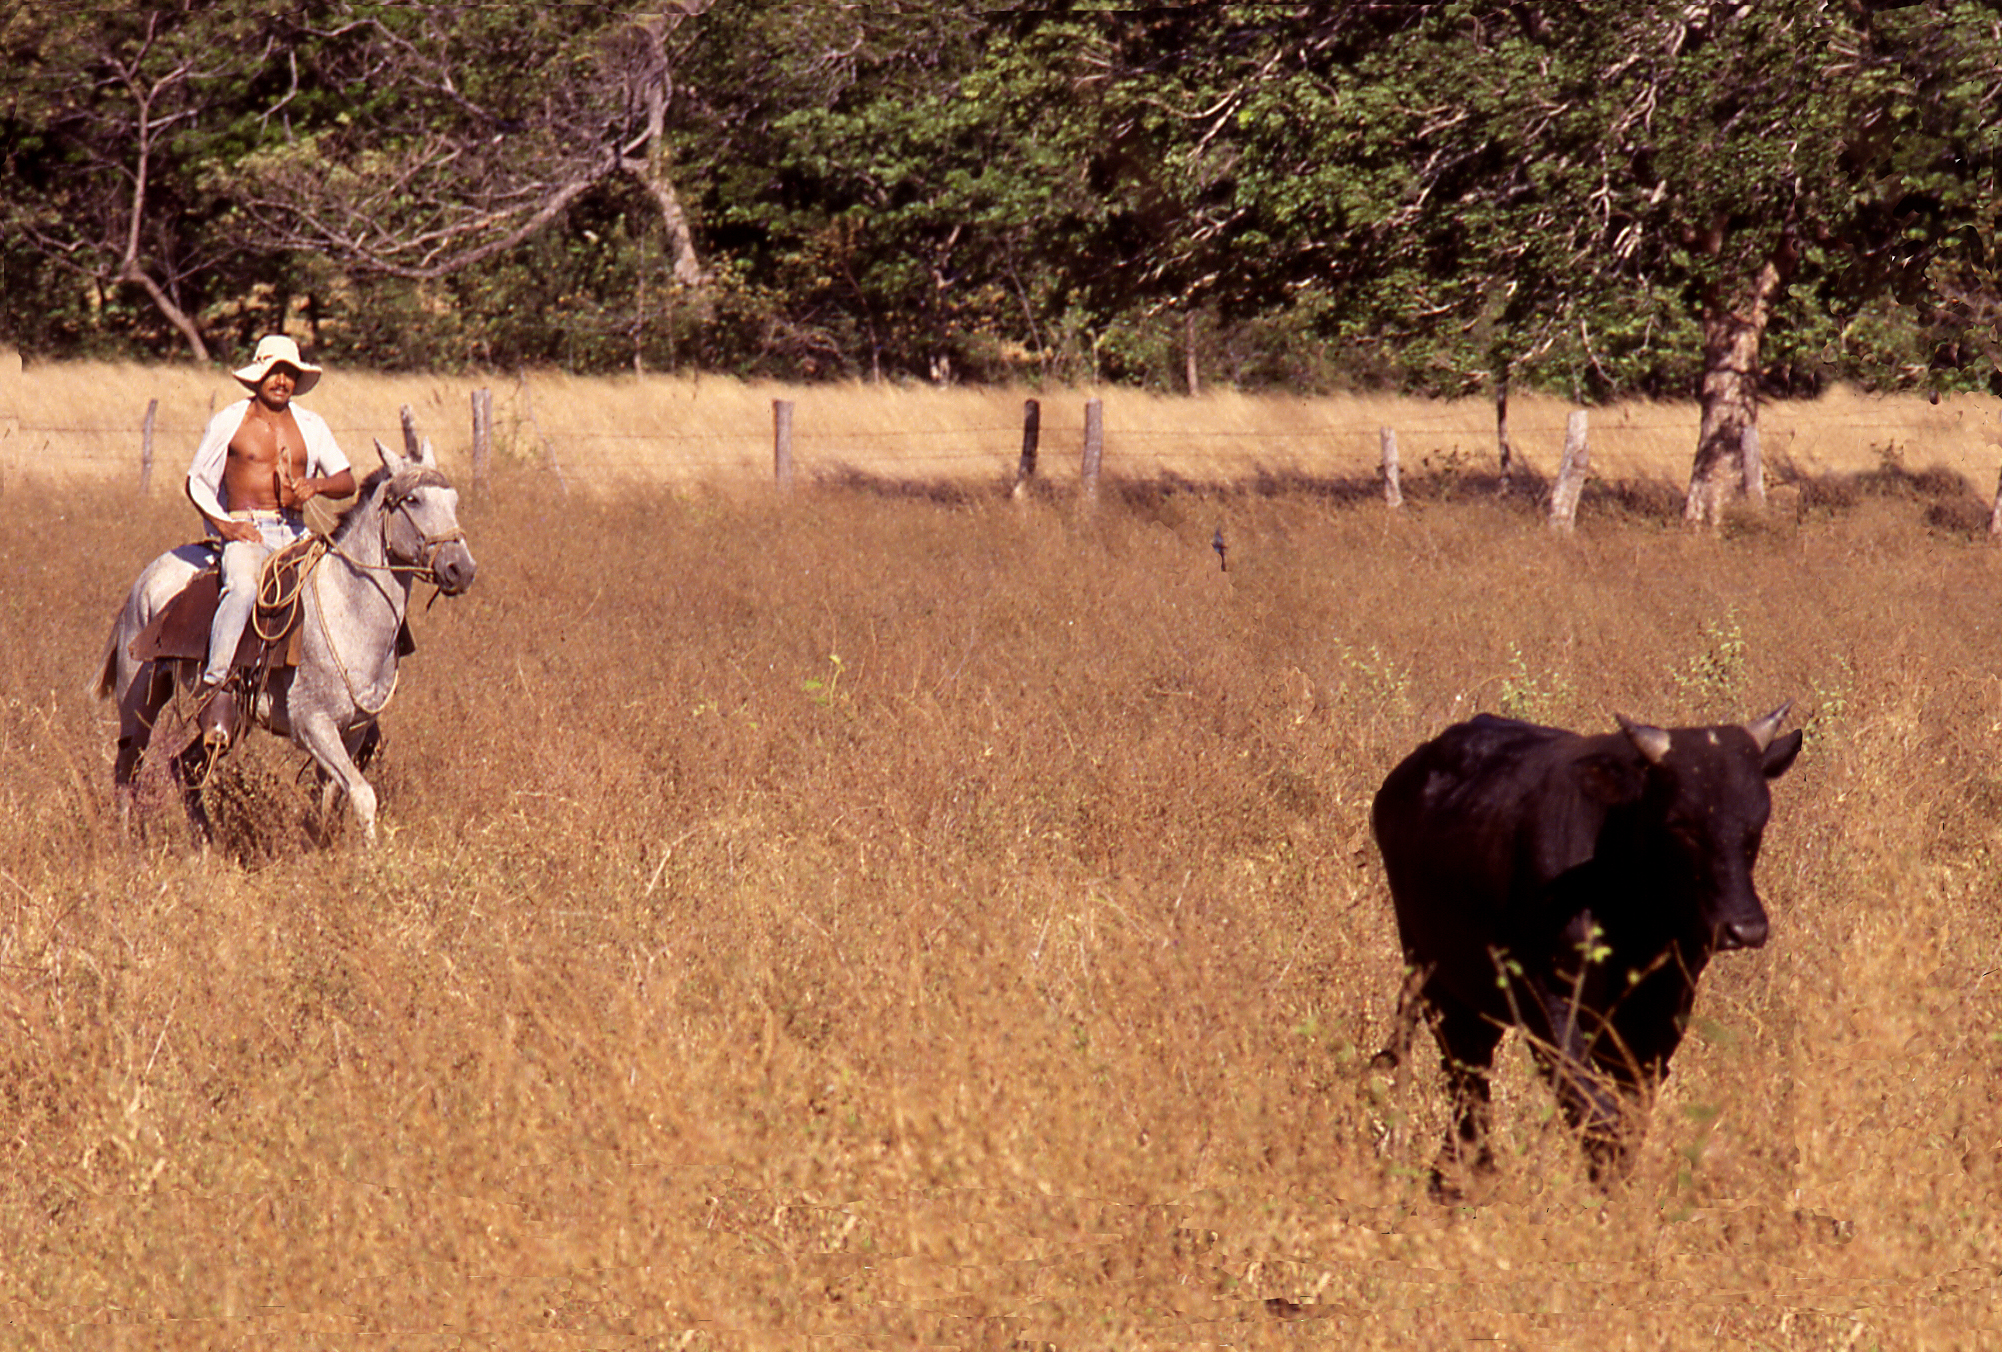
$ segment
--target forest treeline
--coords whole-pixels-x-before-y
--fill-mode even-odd
[[[0,20],[10,75],[0,108],[0,326],[24,354],[232,359],[282,325],[327,359],[381,369],[545,365],[581,372],[696,369],[792,378],[1102,380],[1164,388],[1365,386],[1444,395],[1525,384],[1588,400],[1638,394],[1704,400],[1704,458],[1726,475],[1761,393],[1805,393],[1824,383],[1998,389],[1997,165],[2002,161],[2002,4],[1995,0],[1490,0],[1003,9],[833,0],[687,0],[672,6],[453,4],[414,0],[75,5],[20,0]]]

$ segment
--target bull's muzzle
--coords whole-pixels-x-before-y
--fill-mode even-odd
[[[1767,942],[1770,928],[1768,918],[1762,913],[1726,920],[1715,929],[1713,943],[1717,951],[1760,948]]]

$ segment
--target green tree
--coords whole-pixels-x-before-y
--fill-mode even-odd
[[[216,226],[224,205],[202,186],[202,167],[240,154],[246,126],[268,94],[258,78],[276,43],[267,6],[158,10],[126,3],[89,6],[25,4],[12,8],[0,28],[0,43],[14,72],[5,105],[6,148],[0,192],[0,224],[15,243],[88,288],[95,308],[117,308],[132,287],[198,361],[209,356],[200,313],[220,282],[242,275],[245,255]]]
[[[1755,426],[1763,342],[1777,315],[1796,331],[1813,332],[1841,295],[1852,306],[1908,286],[1943,255],[1966,254],[1994,184],[1996,72],[2002,68],[1993,6],[1960,3],[1891,7],[1788,0],[1631,6],[1594,0],[1523,5],[1479,1],[1397,6],[1398,22],[1347,42],[1312,25],[1276,32],[1265,95],[1238,81],[1243,114],[1205,149],[1257,167],[1237,177],[1239,200],[1290,226],[1281,238],[1322,243],[1345,305],[1399,348],[1406,370],[1433,368],[1452,381],[1566,360],[1582,393],[1609,394],[1632,388],[1651,366],[1672,376],[1681,363],[1658,364],[1663,343],[1688,351],[1703,419],[1686,508],[1692,520],[1712,519],[1741,469],[1746,433]]]

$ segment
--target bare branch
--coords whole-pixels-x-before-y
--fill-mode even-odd
[[[626,173],[647,193],[668,232],[676,279],[695,287],[706,282],[684,208],[668,172],[665,123],[674,87],[666,39],[680,22],[706,5],[685,5],[646,22],[612,22],[537,68],[548,79],[512,87],[535,101],[508,109],[509,86],[472,82],[457,68],[464,36],[428,4],[408,3],[367,18],[318,30],[346,42],[341,55],[349,75],[364,70],[376,87],[402,90],[395,103],[413,112],[409,124],[345,128],[248,161],[234,186],[248,209],[269,234],[269,247],[326,252],[359,271],[419,280],[441,277],[517,246],[554,221],[583,194],[613,174]],[[464,57],[491,64],[491,52]]]

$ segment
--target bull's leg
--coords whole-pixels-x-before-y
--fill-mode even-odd
[[[1389,1042],[1372,1060],[1372,1068],[1401,1071],[1407,1061],[1416,1026],[1428,1009],[1423,991],[1437,964],[1413,964],[1409,969],[1400,992]]]
[[[1421,992],[1435,965],[1413,962],[1401,987],[1392,1025],[1389,1042],[1369,1063],[1372,1070],[1390,1072],[1389,1096],[1392,1102],[1401,1103],[1409,1069],[1409,1055],[1417,1022],[1430,1011]],[[1407,1136],[1402,1111],[1390,1113],[1378,1144],[1381,1151],[1402,1153]],[[1378,1092],[1377,1086],[1372,1085],[1372,1095]]]
[[[1575,991],[1540,992],[1540,1002],[1547,1026],[1532,1044],[1536,1065],[1556,1093],[1566,1119],[1584,1149],[1593,1181],[1602,1183],[1617,1172],[1624,1159],[1626,1146],[1627,1106],[1620,1081],[1603,1070],[1593,1059],[1593,1041],[1600,1033],[1597,1014],[1577,1001]]]
[[[1423,992],[1424,999],[1433,1011],[1433,1031],[1438,1042],[1453,1104],[1453,1118],[1432,1177],[1433,1195],[1447,1198],[1455,1194],[1445,1175],[1448,1168],[1484,1173],[1494,1168],[1489,1139],[1491,1108],[1490,1071],[1503,1028],[1441,987],[1436,981],[1429,981]]]

